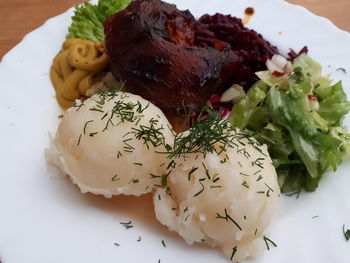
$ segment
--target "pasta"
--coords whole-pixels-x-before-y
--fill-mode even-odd
[[[56,92],[56,99],[62,108],[66,109],[74,105],[75,100],[87,96],[86,91],[92,88],[94,83],[94,77],[107,66],[107,54],[106,54],[103,42],[94,42],[89,40],[75,39],[69,39],[64,42],[62,50],[54,59],[50,71],[50,77]]]

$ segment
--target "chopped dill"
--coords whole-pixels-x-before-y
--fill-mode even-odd
[[[192,180],[191,179],[191,175],[199,168],[197,167],[193,167],[188,174],[188,181]]]
[[[259,175],[259,176],[256,181],[261,181],[259,180],[263,179],[263,176]]]
[[[135,184],[139,183],[139,179],[132,179],[131,182]]]
[[[119,176],[118,175],[114,175],[111,180],[112,181],[118,181],[121,179],[117,177]]]
[[[215,183],[220,180],[220,177],[215,177],[217,178],[213,178],[213,183]]]
[[[79,146],[81,141],[82,134],[81,133],[78,139],[77,146]]]
[[[171,168],[175,168],[176,164],[177,163],[173,160],[168,164],[167,169]]]
[[[265,244],[268,250],[270,250],[270,248],[269,244],[271,244],[275,247],[277,247],[276,243],[275,243],[270,239],[265,236],[263,238],[265,242]]]
[[[90,120],[86,122],[83,129],[83,134],[86,135],[86,129],[88,124],[92,122],[94,122],[94,120]]]
[[[228,147],[233,148],[238,146],[234,141],[248,138],[249,135],[245,134],[232,126],[227,120],[222,120],[219,114],[208,109],[208,116],[203,120],[198,120],[194,122],[190,129],[185,132],[174,134],[174,143],[172,149],[167,150],[166,154],[169,154],[169,158],[184,157],[188,154],[196,153],[205,156],[209,153],[215,153],[219,155],[224,152],[226,152]],[[239,151],[246,156],[250,155],[243,149]]]
[[[119,223],[127,229],[133,228],[135,226],[133,226],[131,221],[127,222],[121,222]]]
[[[247,182],[245,180],[242,184],[242,186],[246,187],[244,188],[249,188],[249,186]]]
[[[141,240],[141,236],[138,236],[138,237],[137,241],[140,242]]]
[[[219,219],[223,219],[227,221],[227,222],[230,221],[235,225],[236,225],[238,229],[242,231],[242,229],[240,225],[227,213],[227,209],[224,209],[225,214],[226,215],[222,216],[218,213],[217,212],[216,218]]]
[[[99,133],[97,132],[92,132],[94,133],[89,133],[89,136],[92,137],[93,137],[97,134]]]
[[[289,197],[296,196],[296,199],[298,199],[300,195],[301,191],[301,189],[300,189],[296,191],[291,193],[286,193],[285,195]]]
[[[159,178],[162,176],[158,175],[155,175],[150,173],[151,179]]]
[[[203,192],[205,188],[202,182],[200,180],[201,187],[200,191],[199,191],[192,197],[197,197],[199,195]]]
[[[232,248],[232,253],[230,259],[232,261],[235,254],[236,254],[237,250],[237,246],[236,246]]]
[[[116,243],[113,244],[116,246],[120,246],[120,244]]]
[[[169,174],[170,176],[171,170],[167,173],[162,175],[161,178],[161,183],[163,187],[166,187],[167,185],[167,181]]]
[[[336,71],[340,71],[345,74],[347,73],[347,70],[344,68],[337,68]]]
[[[162,239],[162,244],[165,248],[166,246],[164,239],[163,241]]]
[[[262,169],[264,169],[263,164],[261,161],[266,160],[263,158],[257,158],[256,160],[252,162],[252,166],[256,166],[255,165],[261,168]]]
[[[349,241],[350,239],[350,229],[345,230],[345,224],[343,224],[343,233],[346,240],[347,241]]]
[[[137,140],[143,140],[144,146],[145,144],[148,150],[151,144],[153,147],[157,147],[165,144],[165,138],[162,131],[165,129],[161,126],[162,127],[156,127],[156,125],[158,125],[159,120],[156,120],[152,118],[153,119],[149,120],[150,125],[149,126],[143,125],[141,125],[137,128],[133,127],[132,129],[134,135]]]
[[[209,173],[209,169],[207,169],[207,168],[203,162],[202,161],[202,165],[205,170],[205,173],[208,179],[211,180],[211,177]]]
[[[270,191],[274,192],[274,191],[268,184],[264,183],[265,185]]]

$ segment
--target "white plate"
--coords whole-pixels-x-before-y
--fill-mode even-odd
[[[41,27],[26,36],[23,41],[5,56],[0,65],[0,165],[0,258],[3,263],[60,263],[159,262],[171,263],[180,262],[228,262],[221,252],[205,246],[189,246],[177,235],[169,232],[155,220],[152,204],[149,197],[143,198],[120,197],[109,199],[82,193],[67,180],[58,176],[56,171],[47,167],[44,157],[44,150],[48,145],[48,133],[55,130],[60,112],[54,97],[54,91],[50,83],[48,72],[52,59],[60,49],[72,14],[71,9],[65,13],[49,20]],[[342,224],[350,225],[350,199],[349,195],[350,177],[350,160],[341,165],[336,173],[330,173],[322,181],[316,193],[301,195],[299,199],[281,196],[281,209],[267,235],[279,245],[254,262],[280,262],[291,263],[330,262],[345,263],[350,261],[350,242],[345,241],[342,231]],[[229,0],[211,1],[193,0],[189,1],[171,0],[182,9],[190,9],[196,17],[206,13],[220,12],[242,17],[245,7],[252,6],[257,11],[248,26],[260,32],[284,53],[291,47],[297,50],[306,45],[310,48],[310,55],[322,63],[326,71],[333,72],[340,66],[350,72],[350,34],[338,29],[327,20],[315,16],[304,9],[278,0]],[[350,76],[338,71],[333,78],[343,80],[349,95]],[[119,222],[130,220],[135,227],[127,230]],[[164,239],[166,247],[161,244]],[[137,242],[139,235],[142,240]]]

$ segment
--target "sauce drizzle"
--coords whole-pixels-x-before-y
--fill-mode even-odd
[[[245,17],[243,18],[242,22],[244,25],[248,24],[250,20],[255,13],[255,12],[254,8],[251,7],[247,7],[244,12],[245,13]]]

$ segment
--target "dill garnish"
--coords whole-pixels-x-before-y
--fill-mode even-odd
[[[163,187],[166,187],[167,185],[167,181],[169,174],[170,176],[171,170],[167,173],[162,175],[161,178],[161,183]]]
[[[162,127],[156,127],[156,125],[158,125],[159,120],[153,119],[149,120],[150,125],[151,126],[141,125],[137,128],[132,127],[133,133],[134,135],[137,140],[143,140],[144,145],[146,145],[147,149],[149,149],[149,145],[150,143],[153,147],[157,147],[165,144],[165,138],[162,131],[165,129],[161,126]]]
[[[120,246],[120,244],[116,243],[113,244],[116,246]]]
[[[94,122],[94,120],[90,120],[86,122],[83,129],[83,134],[86,135],[86,130],[87,126],[90,122]]]
[[[271,240],[265,236],[263,238],[265,242],[267,249],[270,250],[269,243],[273,245],[275,247],[277,247],[277,245]]]
[[[235,140],[239,143],[244,139],[249,139],[251,135],[246,134],[235,128],[226,120],[222,120],[218,113],[208,110],[208,116],[203,120],[199,120],[195,121],[190,129],[185,132],[174,134],[175,137],[173,147],[165,154],[169,154],[169,158],[184,157],[188,154],[194,153],[203,154],[204,158],[209,153],[215,153],[219,155],[224,152],[226,152],[228,147],[232,148],[236,147],[240,153],[247,157],[249,155],[244,148],[239,150],[238,145],[234,140]],[[254,143],[258,143],[254,140],[250,139]]]
[[[120,222],[121,226],[122,225],[127,229],[133,228],[135,226],[133,226],[131,221],[127,222]]]
[[[82,134],[81,133],[78,139],[77,146],[79,146],[81,141]]]
[[[196,193],[193,197],[197,197],[199,195],[203,192],[205,188],[202,182],[200,181],[201,186],[201,190]]]
[[[263,179],[263,176],[259,175],[259,176],[256,181],[261,181],[259,180]]]
[[[245,188],[249,188],[249,186],[247,182],[245,180],[242,184],[242,186],[247,187]]]
[[[199,168],[197,167],[193,167],[189,173],[188,176],[188,181],[192,180],[191,179],[191,175]]]
[[[232,247],[232,253],[230,258],[231,262],[233,258],[237,251],[237,247],[236,245],[233,249]]]
[[[343,233],[346,240],[349,241],[350,239],[350,229],[345,230],[345,224],[343,224]]]
[[[117,177],[119,176],[118,175],[114,175],[111,180],[112,181],[118,181],[121,179]]]
[[[141,240],[141,236],[138,236],[138,237],[137,241],[140,242]]]
[[[163,241],[162,239],[162,244],[165,248],[166,246],[164,239]]]
[[[222,188],[222,186],[218,185],[212,185],[211,184],[210,189],[218,188]]]
[[[128,185],[129,184],[132,183],[136,184],[139,183],[139,179],[138,179],[134,177],[129,181]]]
[[[291,197],[295,195],[296,197],[296,199],[298,199],[300,195],[301,191],[301,189],[298,190],[294,192],[285,194],[286,196]]]
[[[158,175],[150,174],[151,178],[152,179],[159,178],[162,176]]]
[[[227,221],[227,222],[230,221],[235,225],[236,225],[239,230],[243,230],[242,229],[238,223],[227,213],[227,209],[224,209],[225,214],[226,215],[222,216],[218,213],[217,212],[216,218],[219,219],[223,219]]]
[[[265,183],[265,185],[270,191],[274,192],[274,191],[269,185]]]
[[[256,166],[255,165],[261,168],[262,169],[264,169],[263,165],[261,161],[266,160],[263,158],[257,158],[256,160],[252,162],[252,166]]]
[[[176,164],[177,163],[173,160],[168,164],[167,169],[171,168],[175,168]]]
[[[209,169],[207,169],[207,168],[203,162],[202,161],[202,165],[205,170],[205,173],[208,179],[211,180],[211,177],[209,173]]]

